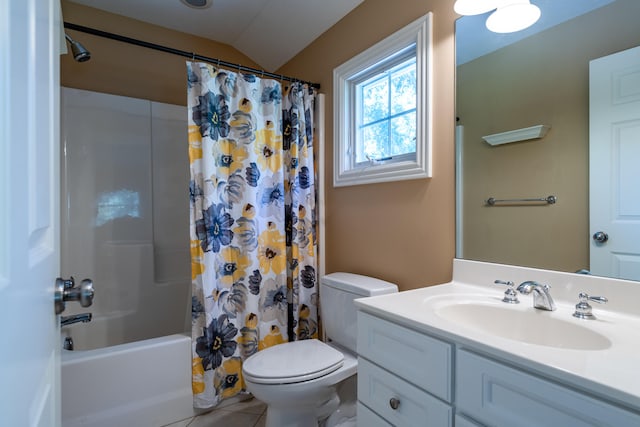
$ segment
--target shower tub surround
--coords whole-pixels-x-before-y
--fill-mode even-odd
[[[61,272],[63,277],[90,278],[94,280],[95,298],[92,306],[83,308],[76,304],[69,305],[63,315],[92,312],[93,321],[62,327],[62,335],[72,337],[75,350],[62,352],[61,397],[63,426],[112,426],[158,427],[194,416],[191,386],[190,294],[189,197],[188,143],[185,107],[62,87],[61,212]]]
[[[94,315],[91,322],[63,328],[63,334],[72,336],[77,349],[87,350],[190,331],[190,306],[189,187],[189,174],[186,107],[153,102],[145,100],[62,87],[61,213],[61,277],[90,278],[94,281],[95,297],[92,307],[84,308],[74,304],[69,305],[63,315],[67,315],[90,311]]]

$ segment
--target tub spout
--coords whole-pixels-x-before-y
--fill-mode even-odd
[[[72,324],[81,322],[84,323],[91,321],[92,317],[92,313],[81,313],[83,314],[79,314],[67,316],[61,316],[61,326],[67,326]]]

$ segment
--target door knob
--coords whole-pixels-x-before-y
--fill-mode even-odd
[[[61,314],[65,309],[66,301],[79,301],[81,306],[86,307],[92,305],[94,295],[93,282],[89,279],[84,279],[81,283],[79,287],[75,287],[75,281],[73,277],[67,280],[61,278],[57,278],[55,283],[54,298],[54,305],[56,314]]]
[[[592,235],[594,241],[598,243],[604,243],[609,240],[607,239],[609,238],[608,234],[602,231],[599,231],[595,233]]]

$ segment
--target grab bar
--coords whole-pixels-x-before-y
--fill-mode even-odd
[[[549,204],[555,204],[557,200],[556,196],[551,195],[545,198],[534,198],[512,199],[496,199],[492,197],[488,198],[485,202],[487,206],[494,206],[498,203],[528,203],[535,202]]]

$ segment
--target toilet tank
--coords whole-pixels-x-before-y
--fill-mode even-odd
[[[329,274],[322,277],[320,283],[320,310],[322,324],[327,338],[341,346],[355,353],[357,337],[356,310],[353,301],[358,298],[394,293],[398,291],[397,285],[379,279],[355,274],[338,272]]]

